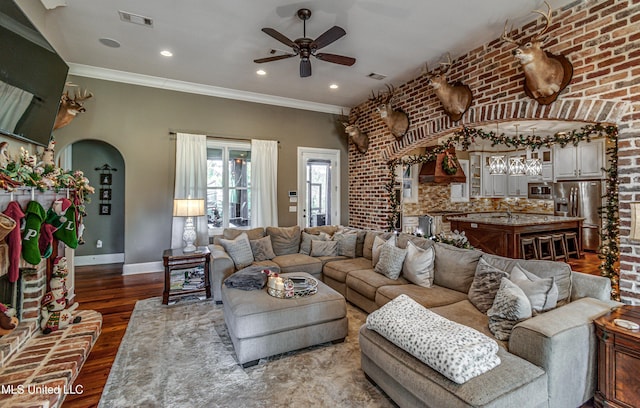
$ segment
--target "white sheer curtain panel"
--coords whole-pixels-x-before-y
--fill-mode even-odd
[[[0,80],[0,128],[13,132],[18,122],[30,104],[34,94],[12,86]]]
[[[207,173],[206,169],[207,151],[206,136],[190,134],[178,133],[176,137],[176,158],[174,199],[201,198],[206,199]],[[180,248],[185,246],[182,238],[185,220],[185,217],[173,217],[171,248]],[[194,221],[196,228],[197,236],[196,245],[200,246],[204,246],[208,245],[208,228],[206,216],[195,217]],[[173,201],[171,207],[173,212]]]
[[[277,141],[258,140],[251,140],[251,192],[253,199],[251,210],[251,226],[254,227],[278,226],[277,185],[278,149],[278,145]]]

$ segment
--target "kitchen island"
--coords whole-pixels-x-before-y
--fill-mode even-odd
[[[520,247],[520,238],[544,234],[561,233],[571,231],[577,234],[577,240],[581,252],[583,218],[521,213],[470,213],[447,216],[447,220],[451,223],[451,230],[457,230],[465,233],[471,245],[487,253],[513,258],[521,258]]]

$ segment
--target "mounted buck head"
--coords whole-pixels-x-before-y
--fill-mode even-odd
[[[379,91],[377,96],[372,92],[372,97],[368,99],[374,102],[382,120],[387,126],[395,138],[398,139],[402,138],[406,133],[409,127],[409,118],[402,110],[393,110],[391,103],[395,93],[395,88],[392,86],[386,85],[388,92],[381,94]]]
[[[69,91],[65,91],[62,96],[59,107],[54,126],[54,130],[61,128],[67,125],[75,118],[77,114],[86,111],[82,103],[94,95],[86,90],[82,91],[79,89],[72,98],[69,94]]]
[[[506,42],[516,44],[517,48],[512,52],[523,68],[525,76],[525,93],[540,103],[545,105],[555,101],[559,92],[565,88],[571,80],[573,68],[570,62],[563,56],[550,54],[542,49],[542,45],[547,38],[541,38],[550,28],[551,6],[545,1],[548,8],[547,13],[537,10],[532,11],[543,16],[546,21],[543,29],[526,40],[516,41],[507,33],[507,21],[501,39]]]
[[[342,122],[343,125],[350,141],[354,143],[359,151],[363,154],[367,152],[369,144],[369,139],[367,133],[361,131],[357,123],[359,119],[360,112],[354,108],[354,114],[355,118],[346,122]]]
[[[450,56],[448,53],[448,62],[444,63],[440,63],[442,67],[430,73],[426,64],[424,71],[429,72],[427,75],[427,82],[434,90],[436,95],[440,101],[446,114],[450,117],[452,121],[458,121],[469,107],[472,101],[472,93],[469,87],[459,82],[451,84],[446,80],[446,74],[452,65]]]

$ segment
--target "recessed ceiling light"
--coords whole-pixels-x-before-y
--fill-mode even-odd
[[[337,89],[340,87],[336,84],[332,84],[328,87],[331,89]]]
[[[102,44],[108,47],[114,48],[118,48],[121,46],[119,42],[113,39],[107,38],[100,38],[99,41]]]
[[[265,71],[261,69],[260,69],[256,71],[256,74],[263,76],[266,75],[266,71]]]
[[[169,57],[173,56],[173,53],[171,51],[167,50],[162,50],[160,53],[162,56]]]

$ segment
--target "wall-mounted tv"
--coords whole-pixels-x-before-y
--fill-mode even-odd
[[[0,65],[0,134],[5,135],[36,144],[46,146],[50,137],[68,72],[68,66],[33,25],[13,0],[1,0],[0,5]]]

